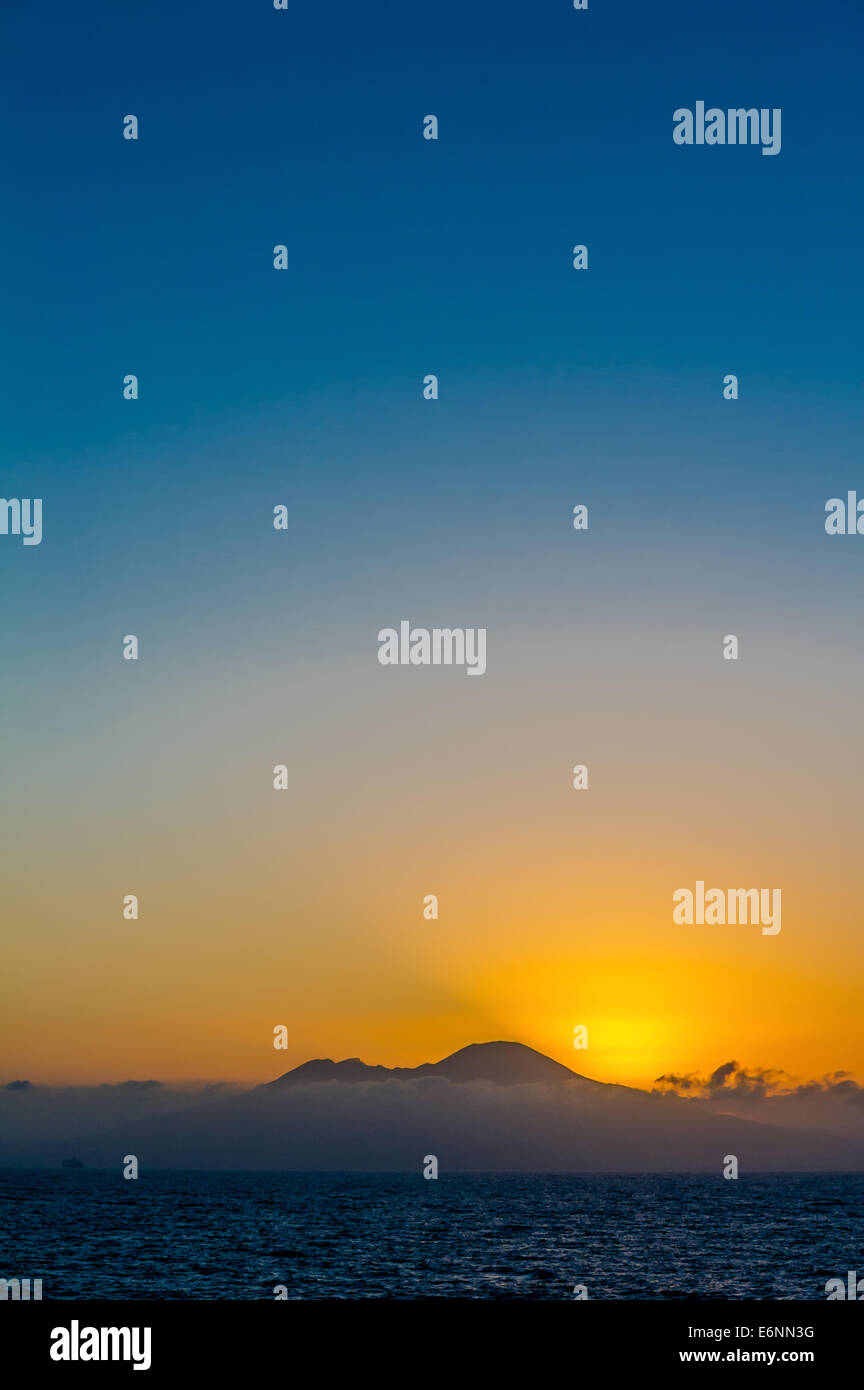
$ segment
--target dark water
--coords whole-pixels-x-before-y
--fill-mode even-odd
[[[826,1279],[864,1271],[864,1175],[755,1175],[728,1182],[715,1176],[503,1175],[444,1175],[428,1182],[419,1175],[256,1173],[149,1173],[132,1182],[102,1171],[26,1172],[0,1171],[0,1277],[43,1278],[43,1299],[274,1299],[274,1285],[285,1284],[289,1298],[418,1298],[439,1297],[571,1299],[575,1284],[585,1284],[589,1298],[618,1299],[744,1298],[824,1299]]]

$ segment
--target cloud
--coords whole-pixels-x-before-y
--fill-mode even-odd
[[[138,1090],[145,1090],[162,1087],[163,1083],[159,1080],[129,1080],[119,1083],[113,1083],[115,1089]],[[112,1083],[102,1083],[100,1089],[106,1088],[110,1090]]]
[[[483,1080],[455,1083],[437,1075],[420,1078],[349,1082],[314,1082],[231,1095],[181,1112],[142,1115],[104,1133],[69,1144],[33,1150],[33,1161],[55,1162],[72,1153],[90,1166],[113,1166],[124,1152],[145,1155],[147,1168],[327,1171],[412,1172],[419,1176],[424,1155],[436,1154],[444,1172],[717,1171],[719,1153],[746,1153],[749,1170],[864,1168],[864,1127],[841,1136],[807,1121],[806,1107],[796,1103],[796,1124],[787,1118],[760,1125],[762,1113],[734,1116],[724,1103],[664,1095],[586,1081],[503,1085]],[[738,1073],[725,1072],[716,1095],[735,1094],[730,1082]]]
[[[798,1082],[782,1069],[754,1067],[745,1068],[733,1059],[722,1064],[706,1077],[694,1072],[684,1074],[668,1073],[659,1076],[653,1084],[653,1091],[709,1101],[726,1100],[748,1100],[811,1099],[817,1097],[829,1097],[846,1100],[856,1104],[864,1104],[864,1089],[845,1071],[836,1071],[821,1078]]]
[[[171,1085],[152,1078],[83,1086],[62,1087],[35,1085],[31,1081],[14,1080],[0,1086],[0,1134],[6,1146],[68,1135],[71,1139],[137,1119],[169,1113],[209,1102],[231,1092],[233,1088],[225,1083],[190,1082]]]
[[[685,1093],[697,1090],[701,1092],[705,1087],[706,1083],[695,1073],[689,1073],[685,1075],[680,1075],[669,1073],[656,1078],[653,1089],[679,1093]]]

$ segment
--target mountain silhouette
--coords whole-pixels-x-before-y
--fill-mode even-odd
[[[357,1082],[367,1081],[406,1080],[431,1076],[440,1076],[452,1081],[487,1081],[500,1085],[586,1079],[565,1066],[521,1043],[508,1041],[495,1041],[481,1044],[471,1044],[435,1063],[426,1063],[414,1068],[389,1068],[379,1065],[369,1066],[356,1057],[337,1062],[328,1059],[315,1059],[302,1064],[266,1085],[278,1088],[304,1083],[328,1081]]]
[[[418,1172],[426,1154],[437,1155],[441,1172],[720,1172],[727,1155],[736,1155],[743,1171],[861,1171],[864,1167],[864,1127],[844,1134],[771,1123],[708,1109],[697,1100],[592,1080],[518,1042],[497,1041],[467,1046],[437,1062],[406,1068],[368,1065],[358,1058],[311,1060],[252,1090],[201,1100],[168,1113],[149,1114],[102,1130],[66,1130],[51,1141],[4,1147],[3,1163],[56,1167],[72,1151],[91,1167],[119,1168],[127,1154],[136,1154],[142,1169]]]

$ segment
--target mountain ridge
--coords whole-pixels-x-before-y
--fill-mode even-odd
[[[519,1084],[555,1081],[577,1081],[599,1086],[606,1083],[594,1082],[542,1053],[519,1042],[498,1040],[469,1044],[437,1062],[420,1064],[416,1067],[388,1067],[378,1064],[368,1064],[356,1057],[335,1061],[329,1058],[312,1059],[293,1068],[263,1086],[281,1088],[287,1086],[326,1081],[355,1082],[417,1079],[426,1076],[440,1076],[452,1081],[488,1081],[498,1085]]]

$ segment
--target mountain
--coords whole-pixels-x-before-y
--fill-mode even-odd
[[[351,1082],[366,1081],[407,1080],[438,1075],[452,1081],[487,1081],[500,1085],[585,1079],[561,1064],[518,1042],[497,1041],[483,1044],[470,1044],[436,1063],[425,1063],[415,1068],[387,1068],[379,1065],[369,1066],[356,1057],[337,1062],[327,1059],[316,1059],[300,1065],[266,1085],[277,1088],[311,1082],[334,1081]]]

